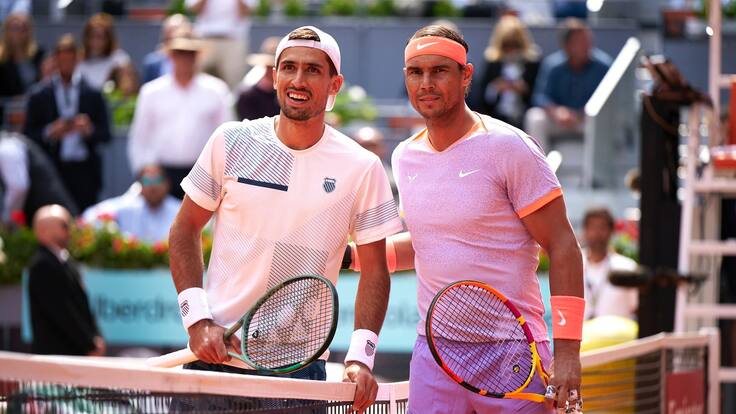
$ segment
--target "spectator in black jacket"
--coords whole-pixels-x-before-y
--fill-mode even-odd
[[[24,222],[30,221],[40,207],[50,204],[60,204],[76,216],[79,212],[72,198],[69,194],[60,178],[56,169],[46,154],[38,145],[19,134],[0,131],[0,186],[3,190],[1,219],[4,224],[10,225],[15,212],[23,211]]]
[[[48,205],[39,209],[34,217],[33,227],[39,246],[29,265],[29,298],[33,336],[32,349],[34,353],[47,354],[104,356],[106,349],[105,341],[101,336],[94,317],[91,312],[86,294],[80,280],[80,274],[66,248],[70,238],[71,214],[60,205]]]
[[[72,35],[66,34],[61,37],[56,46],[54,54],[57,70],[50,80],[40,83],[32,90],[27,107],[24,134],[43,147],[55,163],[68,191],[81,211],[95,203],[102,185],[101,161],[97,149],[99,144],[109,141],[111,137],[107,106],[101,93],[89,87],[75,71],[77,60],[77,45]]]
[[[517,127],[521,127],[525,112],[530,106],[532,93],[539,66],[539,51],[526,27],[516,16],[506,15],[499,20],[484,53],[486,60],[484,72],[475,96],[471,101],[475,101],[476,109]]]

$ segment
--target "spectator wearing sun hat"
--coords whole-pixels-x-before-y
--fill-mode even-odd
[[[177,31],[169,43],[167,49],[173,65],[172,73],[163,76],[144,85],[140,92],[128,142],[128,153],[132,171],[138,173],[143,166],[150,164],[161,165],[171,183],[171,194],[179,198],[183,198],[183,192],[178,184],[191,169],[210,135],[220,124],[232,120],[232,112],[228,104],[228,87],[224,82],[212,76],[197,71],[197,56],[201,49],[201,43],[188,29]]]

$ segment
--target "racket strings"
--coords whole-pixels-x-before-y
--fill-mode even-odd
[[[247,327],[244,327],[244,338],[247,342],[246,348],[249,359],[262,367],[271,368],[279,368],[305,361],[315,356],[328,337],[332,327],[333,311],[333,297],[331,289],[321,281],[314,279],[302,279],[291,283],[276,292],[257,309]]]
[[[527,339],[523,329],[515,316],[499,297],[480,287],[472,285],[461,285],[448,290],[435,302],[430,320],[435,349],[447,368],[466,382],[477,388],[499,394],[510,392],[518,389],[524,385],[532,369],[533,356]]]

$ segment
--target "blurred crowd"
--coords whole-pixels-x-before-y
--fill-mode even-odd
[[[72,214],[93,222],[97,216],[114,217],[122,229],[146,241],[164,240],[183,193],[178,183],[189,172],[211,133],[223,122],[276,115],[280,111],[273,85],[272,68],[278,38],[267,38],[256,53],[246,54],[251,6],[244,0],[221,1],[185,0],[195,19],[176,13],[161,22],[160,43],[140,62],[134,62],[118,43],[113,16],[100,12],[89,17],[80,32],[61,35],[53,45],[39,45],[34,39],[33,19],[24,11],[12,11],[4,17],[0,47],[0,120],[4,121],[0,145],[0,177],[3,183],[2,220],[6,224],[21,211],[28,221],[39,207],[53,203],[65,206]],[[467,101],[472,108],[529,131],[547,151],[559,136],[582,138],[582,108],[606,72],[611,59],[593,46],[592,32],[583,20],[571,18],[560,23],[560,50],[544,55],[516,13],[505,13],[495,23]],[[126,193],[108,200],[98,199],[102,188],[102,162],[98,147],[110,141],[117,125],[127,132],[127,160],[136,180]],[[381,130],[371,126],[354,129],[351,134],[360,144],[377,154],[390,168]]]

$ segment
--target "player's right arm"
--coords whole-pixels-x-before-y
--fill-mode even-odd
[[[178,293],[190,288],[201,288],[204,269],[201,242],[201,236],[202,230],[214,213],[199,206],[186,195],[170,230],[169,241],[170,267],[174,283]],[[224,328],[214,323],[213,319],[203,319],[188,327],[189,341],[189,347],[200,360],[209,363],[221,363],[230,359],[223,341]]]

